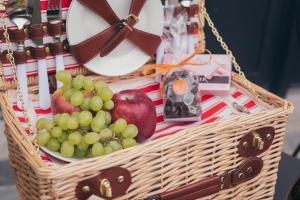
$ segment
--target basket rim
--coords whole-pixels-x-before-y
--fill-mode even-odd
[[[86,166],[86,164],[94,162],[101,160],[105,160],[112,155],[103,156],[98,158],[92,158],[79,161],[73,163],[69,163],[62,166],[48,166],[44,164],[40,157],[36,158],[32,155],[32,151],[34,151],[33,145],[27,140],[25,141],[21,139],[21,134],[26,134],[25,130],[22,127],[14,112],[9,104],[10,104],[8,94],[11,90],[6,91],[0,91],[0,102],[2,109],[4,113],[4,122],[8,116],[11,120],[9,124],[5,125],[11,129],[13,133],[10,132],[6,134],[12,134],[14,139],[19,141],[22,146],[22,151],[26,153],[26,158],[29,159],[32,164],[33,169],[38,172],[42,175],[43,174],[48,177],[55,176],[55,174],[63,173],[64,170],[69,170],[75,165],[82,166]],[[266,98],[270,98],[275,101],[278,105],[273,109],[263,111],[255,113],[244,115],[231,117],[231,118],[194,127],[193,127],[180,131],[174,135],[168,136],[136,146],[135,148],[122,150],[115,154],[111,154],[114,156],[121,154],[125,154],[128,152],[140,152],[147,147],[151,146],[152,148],[159,144],[160,146],[162,142],[167,143],[178,137],[183,137],[184,132],[193,130],[198,128],[204,131],[208,128],[212,127],[216,127],[222,124],[219,129],[224,128],[223,124],[230,124],[237,121],[245,123],[247,122],[247,119],[254,117],[260,117],[266,119],[271,118],[275,116],[282,115],[288,115],[293,111],[294,107],[292,102],[285,100],[278,96],[269,92],[261,87],[251,83],[254,88],[260,93],[264,95]],[[236,74],[233,74],[232,80],[243,87],[245,87],[240,76]],[[16,133],[17,130],[20,133]]]

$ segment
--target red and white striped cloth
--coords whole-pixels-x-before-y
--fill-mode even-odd
[[[157,115],[157,125],[156,130],[152,137],[148,140],[153,140],[167,136],[171,135],[179,131],[187,128],[228,118],[235,114],[229,104],[233,102],[237,102],[238,104],[243,105],[252,113],[262,110],[261,106],[257,106],[255,102],[236,88],[237,87],[232,86],[230,91],[230,95],[226,97],[215,96],[209,95],[205,95],[201,96],[201,100],[202,114],[198,121],[196,122],[169,123],[164,121],[162,113],[163,111],[163,101],[159,95],[159,84],[154,82],[152,79],[140,78],[135,80],[125,81],[121,81],[110,85],[114,92],[118,92],[122,90],[129,89],[138,89],[146,93],[153,101],[156,107]],[[34,118],[39,118],[44,117],[51,118],[52,114],[51,109],[46,110],[42,110],[39,108],[37,99],[34,97],[31,102],[34,111],[33,112]],[[26,120],[23,114],[22,110],[18,109],[16,105],[16,101],[15,97],[11,97],[12,107],[21,124],[22,124],[26,130]],[[51,165],[60,165],[65,163],[50,156],[41,151],[40,150],[40,155],[42,159],[46,164]],[[32,142],[33,136],[28,134],[27,137]]]

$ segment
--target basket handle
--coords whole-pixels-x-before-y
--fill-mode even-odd
[[[258,175],[259,175],[261,171],[263,166],[263,162],[260,158],[252,157],[243,162],[240,166],[233,170],[231,170],[220,175],[217,175],[195,183],[177,188],[177,189],[148,197],[143,200],[192,200],[208,196],[219,192],[222,190],[231,188],[252,179]]]
[[[238,75],[242,77],[243,79],[244,84],[245,84],[250,92],[255,95],[256,98],[262,101],[263,101],[262,97],[261,96],[253,87],[251,83],[247,78],[245,74],[242,70],[231,50],[230,50],[228,46],[224,41],[222,37],[219,33],[214,23],[210,17],[205,6],[203,4],[199,3],[199,7],[200,7],[199,11],[202,11],[204,15],[204,17],[208,25],[211,29],[213,34],[216,38],[222,48],[230,58],[233,64],[234,68],[238,74]]]

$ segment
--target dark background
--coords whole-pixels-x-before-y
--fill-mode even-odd
[[[206,3],[207,10],[224,40],[233,52],[249,79],[262,86],[281,96],[285,96],[289,86],[300,86],[300,71],[299,28],[300,0],[254,0],[250,1],[238,0],[207,0]],[[210,30],[206,25],[206,36],[207,48],[211,50],[215,53],[223,53],[223,52]]]

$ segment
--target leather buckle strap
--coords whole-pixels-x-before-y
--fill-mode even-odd
[[[192,184],[183,186],[171,191],[166,192],[145,198],[145,200],[192,200],[204,197],[213,194],[217,193],[222,190],[228,189],[250,180],[254,178],[259,175],[262,169],[263,165],[263,161],[259,158],[254,157],[246,160],[238,167],[234,169],[224,173],[220,175],[214,176]]]
[[[79,0],[78,2],[84,6],[91,10],[105,20],[110,26],[106,29],[85,40],[78,44],[70,46],[71,51],[74,56],[80,64],[85,64],[98,55],[101,57],[103,57],[109,54],[116,48],[126,39],[130,41],[134,44],[146,54],[150,56],[153,56],[155,52],[161,41],[160,36],[145,32],[141,30],[134,28],[134,26],[138,21],[138,17],[140,12],[145,4],[146,0],[132,0],[128,16],[123,20],[119,18],[110,6],[107,0],[103,0],[99,2],[98,0]]]

